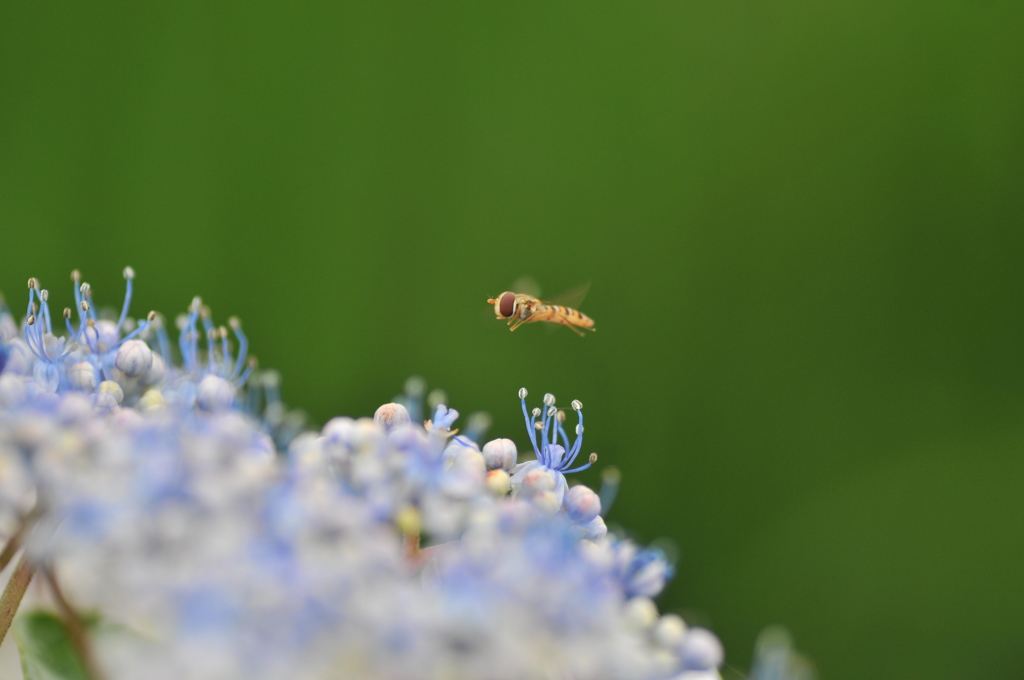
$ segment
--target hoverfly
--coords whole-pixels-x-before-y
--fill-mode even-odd
[[[496,318],[506,320],[512,332],[523,324],[542,321],[565,325],[579,335],[584,336],[583,330],[595,331],[594,320],[571,306],[544,301],[531,294],[506,291],[495,298],[491,298],[486,301],[494,306]],[[575,301],[571,304],[579,304],[589,288],[588,283],[570,294],[561,298],[568,300],[571,296]]]

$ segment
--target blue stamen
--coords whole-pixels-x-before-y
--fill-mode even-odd
[[[126,280],[126,292],[120,316],[116,326],[118,336],[122,328],[127,317],[128,312],[132,295],[134,272],[131,267],[125,267],[123,274]]]
[[[216,374],[214,346],[213,344],[216,336],[216,332],[210,319],[208,310],[203,310],[201,316],[204,329],[204,333],[206,341],[207,361],[209,372]]]
[[[230,379],[233,377],[229,371],[231,370],[232,359],[229,348],[227,331],[224,327],[220,327],[217,331],[221,339],[221,349],[222,355],[221,368],[222,374],[226,376]]]
[[[52,327],[48,303],[47,301],[48,297],[48,292],[44,290],[40,292],[41,307],[46,326],[44,328],[45,332],[52,333]]]
[[[521,388],[519,392],[524,416],[526,423],[526,427],[536,456],[539,460],[541,457],[537,444],[535,423],[537,418],[530,416],[529,412],[526,405],[526,400],[527,392],[525,388]]]
[[[583,434],[583,423],[582,408],[576,410],[579,419],[576,431],[577,437],[573,444],[572,448],[567,456],[569,465],[575,460],[582,448]]]
[[[253,370],[254,366],[250,364],[241,375],[234,379],[233,382],[237,385],[244,385],[248,379]]]
[[[169,367],[171,366],[171,361],[169,340],[164,323],[162,321],[157,326],[156,330],[160,352],[165,364]]]
[[[140,324],[136,329],[116,343],[111,349],[115,349],[119,347],[127,341],[132,339],[144,332],[149,328],[151,322],[150,319],[155,317],[155,312],[150,312],[150,318]]]
[[[241,373],[247,355],[248,343],[247,337],[242,330],[240,321],[233,316],[229,321],[231,328],[239,342],[239,349],[234,368],[231,373],[231,379],[237,379]],[[240,382],[244,383],[244,379]]]
[[[80,289],[80,281],[81,277],[78,270],[73,270],[71,276],[73,285],[76,308],[81,308],[82,297]]]
[[[616,498],[621,480],[621,475],[619,471],[616,467],[609,467],[602,471],[602,482],[599,494],[602,509],[601,515],[605,517],[610,510]]]
[[[566,451],[568,457],[571,448],[568,439],[567,435],[560,421],[557,424],[558,433],[562,440],[564,448]]]

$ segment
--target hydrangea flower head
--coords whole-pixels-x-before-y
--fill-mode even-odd
[[[272,680],[470,678],[487,680],[547,677],[580,680],[694,680],[718,677],[722,648],[712,633],[658,612],[653,600],[672,573],[664,555],[608,533],[602,518],[614,493],[569,485],[565,476],[593,465],[596,453],[577,464],[583,441],[582,404],[571,402],[578,420],[572,442],[551,394],[541,409],[527,410],[525,388],[519,395],[535,460],[520,462],[516,443],[505,437],[482,442],[491,418],[478,413],[468,418],[464,435],[455,427],[460,416],[439,390],[426,396],[430,419],[423,421],[425,383],[410,379],[402,401],[382,405],[371,418],[333,418],[318,431],[305,430],[302,415],[283,407],[276,372],[256,370],[238,320],[219,327],[198,297],[178,319],[177,353],[159,313],[137,323],[128,316],[135,272],[125,269],[127,289],[119,315],[97,313],[91,287],[73,274],[75,310],[65,309],[63,333],[52,325],[48,293],[33,278],[21,333],[5,308],[0,313],[0,529],[27,545],[26,560],[74,607],[98,612],[116,633],[82,634],[85,665],[108,679]]]

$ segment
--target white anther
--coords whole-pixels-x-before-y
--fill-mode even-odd
[[[48,300],[48,296],[49,294],[47,289],[44,289],[39,292],[40,298],[43,302],[47,302]]]
[[[564,411],[565,410],[558,410],[557,413],[557,421],[560,423],[564,423],[566,419],[566,415]]]
[[[37,289],[39,286],[38,280],[36,278],[32,277],[28,279],[28,288],[31,289]]]
[[[571,403],[572,408],[577,411],[579,411],[582,409],[582,405],[580,401],[578,400],[573,400]]]
[[[135,275],[134,270],[130,266],[126,266],[123,271],[123,275],[126,280],[134,279]]]
[[[547,411],[547,415],[548,417],[552,417],[556,414],[557,410],[554,406],[550,406],[548,410]]]
[[[532,415],[535,419],[536,418],[540,417],[542,413],[541,409],[539,407],[535,407],[532,411]]]
[[[88,294],[90,290],[90,286],[87,282],[83,282],[79,287],[80,293],[84,294]]]
[[[241,320],[237,317],[233,316],[228,319],[228,324],[232,330],[236,331],[241,328]]]
[[[147,321],[152,322],[154,322],[157,318],[157,313],[154,311],[150,311],[147,315]]]
[[[447,405],[448,401],[448,395],[443,389],[433,389],[427,396],[427,404],[431,411],[434,411],[441,404]]]
[[[66,319],[70,319],[71,317],[71,309],[69,308],[64,308],[63,313],[64,318]]]
[[[589,462],[592,464],[596,462],[598,458],[598,454],[596,453],[591,453],[589,457]]]
[[[36,319],[35,315],[29,315],[26,320],[27,325],[31,326],[35,324]]]
[[[554,395],[550,393],[546,393],[543,398],[543,404],[550,406],[554,404],[556,400]]]
[[[518,395],[520,399],[524,399],[528,396],[528,392],[526,388],[524,387],[519,389]]]
[[[419,376],[410,376],[405,382],[404,387],[404,391],[406,395],[417,400],[422,398],[426,391],[427,385],[425,380]]]
[[[262,373],[264,387],[270,389],[276,389],[280,386],[281,378],[280,373],[275,370],[267,370]]]
[[[89,303],[85,300],[82,300],[80,304],[81,309],[85,312],[89,311],[90,307]]]
[[[76,269],[71,272],[71,280],[76,282],[80,280],[81,276],[79,270]]]
[[[195,296],[192,301],[190,307],[189,311],[193,313],[199,311],[200,307],[202,306],[202,302],[200,296]]]

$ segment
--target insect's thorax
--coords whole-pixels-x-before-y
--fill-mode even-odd
[[[537,308],[541,306],[540,301],[534,298],[529,298],[524,296],[524,299],[521,299],[519,303],[519,318],[524,319],[528,318],[536,312]]]

